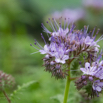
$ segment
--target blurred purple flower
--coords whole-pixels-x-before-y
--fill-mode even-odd
[[[94,81],[92,86],[93,90],[98,91],[96,92],[101,92],[103,88],[103,82],[99,81],[101,80],[97,80],[95,81]]]
[[[71,20],[68,22],[75,22],[79,20],[84,18],[85,17],[85,13],[83,9],[79,8],[75,9],[64,9],[62,12],[56,11],[55,12],[51,14],[53,18],[57,19],[56,20],[60,18],[61,17],[65,18],[69,18]]]
[[[83,5],[87,7],[92,7],[99,8],[103,8],[103,0],[83,0]]]
[[[98,70],[95,75],[95,77],[100,78],[98,79],[103,79],[103,59],[98,65],[98,69],[96,70]]]

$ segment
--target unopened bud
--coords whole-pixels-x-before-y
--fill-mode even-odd
[[[89,77],[89,80],[92,81],[93,81],[93,77]]]
[[[48,59],[51,57],[48,55],[46,55],[45,58]]]
[[[55,68],[58,69],[60,69],[61,65],[60,67],[60,64],[57,64]]]
[[[82,79],[86,79],[86,76],[84,75],[81,76]]]
[[[54,65],[55,63],[56,62],[52,61],[51,60],[50,65]]]

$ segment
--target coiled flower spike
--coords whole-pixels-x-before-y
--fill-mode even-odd
[[[103,34],[96,42],[95,40],[97,33],[98,35],[99,29],[97,31],[95,35],[94,34],[95,29],[94,27],[93,31],[88,33],[88,27],[86,26],[84,26],[84,30],[75,30],[75,26],[74,24],[70,25],[69,22],[69,20],[65,19],[64,20],[64,25],[62,28],[62,18],[60,18],[60,22],[58,24],[54,18],[51,19],[53,20],[49,19],[50,20],[46,23],[51,27],[52,31],[49,31],[42,23],[42,27],[47,34],[49,43],[48,41],[48,44],[44,38],[43,34],[41,34],[42,39],[43,39],[45,44],[43,48],[35,39],[35,43],[33,43],[39,47],[40,48],[33,47],[36,49],[42,54],[43,54],[47,55],[43,58],[45,69],[45,70],[51,72],[53,77],[54,75],[56,79],[63,78],[64,78],[69,74],[65,71],[67,71],[68,63],[73,61],[76,57],[77,59],[81,53],[86,52],[88,55],[88,61],[95,61],[97,57],[97,53],[99,52],[99,45],[97,45],[98,42],[103,39]],[[58,65],[58,69],[57,67]]]
[[[99,96],[99,94],[103,89],[103,60],[100,61],[100,60],[102,56],[102,52],[101,52],[96,61],[92,63],[92,66],[90,63],[86,62],[85,64],[85,68],[80,68],[80,69],[83,73],[83,75],[79,78],[77,79],[75,83],[78,90],[83,88],[84,86],[86,88],[86,92],[90,95],[92,96],[90,97]],[[84,82],[86,82],[86,85],[83,85]],[[89,91],[90,90],[92,91]]]

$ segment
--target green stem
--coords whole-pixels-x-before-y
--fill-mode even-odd
[[[64,99],[63,103],[67,103],[68,96],[69,92],[70,82],[71,82],[70,77],[70,66],[69,64],[68,73],[68,74],[66,82],[65,90],[64,95]]]

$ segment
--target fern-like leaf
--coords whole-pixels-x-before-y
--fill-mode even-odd
[[[23,86],[18,86],[16,90],[14,90],[14,91],[10,96],[11,101],[12,100],[15,99],[16,95],[22,91],[24,89],[25,89],[34,84],[38,82],[36,81],[31,81],[29,82],[28,82],[22,85]]]

